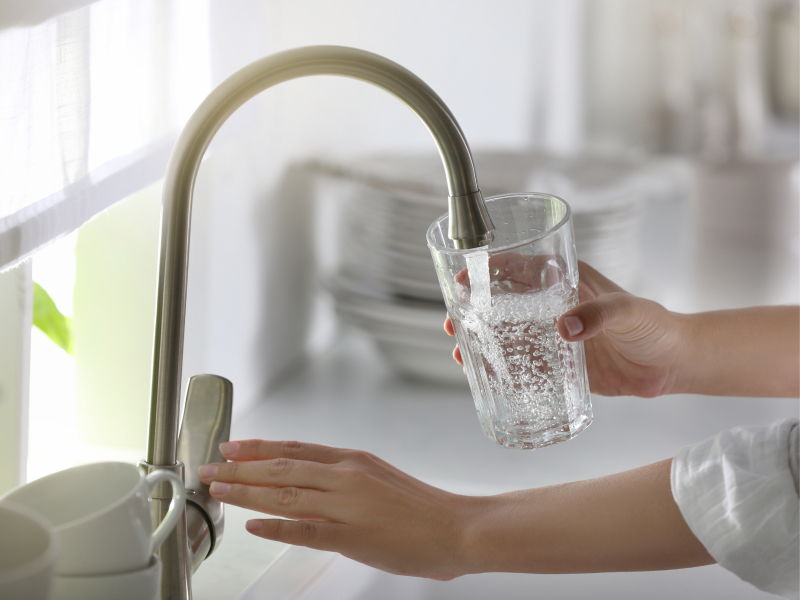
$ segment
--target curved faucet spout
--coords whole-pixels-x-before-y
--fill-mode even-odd
[[[442,158],[449,188],[450,236],[457,248],[473,248],[489,244],[493,228],[477,183],[470,149],[457,121],[437,94],[414,74],[388,59],[357,49],[333,46],[312,46],[278,53],[256,61],[229,77],[206,98],[191,117],[177,140],[168,164],[164,182],[160,257],[147,459],[144,465],[147,469],[183,469],[176,462],[180,399],[181,374],[192,195],[201,160],[213,137],[230,115],[256,94],[284,81],[315,75],[335,75],[361,80],[388,91],[414,111],[432,134]],[[187,525],[185,520],[159,550],[163,563],[160,598],[191,598],[191,589]],[[202,541],[208,546],[209,531],[218,525],[209,521],[206,528],[200,518]],[[152,504],[156,519],[165,512],[166,502],[159,499]]]
[[[273,54],[248,65],[228,78],[207,97],[191,117],[179,137],[169,160],[164,185],[158,292],[147,462],[153,465],[171,465],[175,463],[179,415],[182,352],[192,193],[201,160],[210,142],[223,123],[243,104],[258,93],[284,81],[315,75],[336,75],[362,80],[388,91],[412,109],[428,128],[439,148],[449,186],[450,235],[457,247],[468,248],[481,246],[490,242],[493,225],[486,210],[477,182],[469,146],[455,118],[437,94],[416,75],[386,58],[358,49],[334,46],[310,46]]]

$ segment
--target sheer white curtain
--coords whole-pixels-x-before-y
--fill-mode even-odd
[[[162,176],[171,149],[180,127],[210,89],[208,2],[196,0],[103,0],[91,4],[77,0],[60,4],[65,9],[86,5],[58,15],[59,4],[51,0],[29,0],[24,3],[1,2],[0,8],[0,83],[0,270],[12,266],[49,242],[73,230],[104,209]]]

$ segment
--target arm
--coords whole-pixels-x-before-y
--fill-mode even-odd
[[[422,483],[368,453],[309,444],[252,440],[223,444],[223,455],[233,461],[201,467],[201,480],[211,484],[211,494],[222,501],[293,520],[259,519],[248,522],[248,530],[259,537],[340,553],[355,560],[392,573],[445,580],[469,573],[500,571],[539,573],[568,573],[668,569],[703,565],[714,562],[685,524],[670,491],[670,460],[603,478],[486,497],[470,497],[453,494]]]
[[[685,353],[680,362],[681,377],[674,390],[701,394],[764,397],[797,397],[800,393],[800,308],[796,306],[774,306],[710,312],[681,316],[686,333]]]
[[[675,569],[710,564],[715,562],[688,528],[672,496],[670,485],[670,459],[644,467],[596,479],[510,493],[485,499],[488,510],[477,515],[468,534],[470,548],[482,550],[471,554],[478,561],[471,566],[470,572],[500,571],[550,573],[576,573]]]

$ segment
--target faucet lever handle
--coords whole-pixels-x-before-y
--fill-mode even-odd
[[[210,537],[210,544],[204,541],[201,545],[208,548],[207,554],[194,557],[195,569],[219,544],[222,537],[224,522],[223,505],[210,496],[208,486],[200,481],[197,470],[200,465],[215,462],[225,462],[219,451],[219,444],[229,440],[233,397],[233,385],[228,379],[215,375],[205,374],[193,376],[189,382],[177,450],[177,459],[185,465],[185,483],[187,494],[187,502],[199,508],[207,524]],[[206,528],[198,524],[198,533]],[[190,540],[191,548],[198,544]]]

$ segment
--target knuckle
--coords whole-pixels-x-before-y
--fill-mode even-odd
[[[354,450],[350,456],[348,472],[353,476],[358,477],[364,477],[373,472],[382,465],[382,461],[376,456],[366,451]]]
[[[343,478],[345,478],[350,481],[352,485],[359,489],[364,489],[365,487],[372,478],[372,476],[365,465],[358,466],[352,466],[343,470],[341,474]]]
[[[616,292],[609,294],[613,299],[615,305],[623,309],[629,309],[635,307],[635,301],[634,297],[629,294],[622,292]]]
[[[268,474],[271,476],[279,476],[287,474],[291,470],[292,466],[292,462],[288,459],[283,457],[281,458],[274,459],[268,462]]]
[[[627,322],[636,312],[636,305],[631,295],[624,293],[616,292],[609,295],[609,302],[603,305],[605,322],[610,323],[613,321],[619,321],[621,318]]]
[[[369,465],[374,465],[382,463],[381,459],[375,455],[371,453],[367,452],[361,452],[361,461]]]
[[[225,475],[231,478],[235,478],[239,470],[239,463],[235,462],[228,462],[225,467],[226,471]]]
[[[268,521],[270,528],[270,537],[280,541],[285,535],[284,527],[285,525],[285,521],[281,519],[275,519]]]
[[[345,460],[350,463],[361,464],[368,462],[367,453],[363,451],[359,450],[347,450],[345,453]]]
[[[285,487],[280,489],[278,493],[277,498],[278,504],[285,507],[289,507],[294,505],[297,503],[299,496],[299,490],[295,487]]]
[[[300,539],[304,541],[309,542],[317,538],[318,533],[318,529],[316,523],[308,521],[303,521],[299,523],[299,531],[298,531]]]
[[[601,329],[604,327],[608,320],[608,312],[604,305],[599,302],[594,301],[586,303],[584,310],[588,323],[586,325],[593,324]]]
[[[282,451],[285,455],[290,456],[297,456],[301,454],[303,449],[302,443],[295,441],[289,440],[291,441],[282,441]]]
[[[604,325],[608,323],[610,319],[610,313],[605,303],[596,303],[594,307],[595,307],[598,317],[600,324]]]
[[[600,329],[605,329],[611,327],[617,328],[629,322],[636,317],[639,308],[635,298],[624,292],[614,292],[606,295],[600,300],[597,300],[586,303],[587,315]]]

